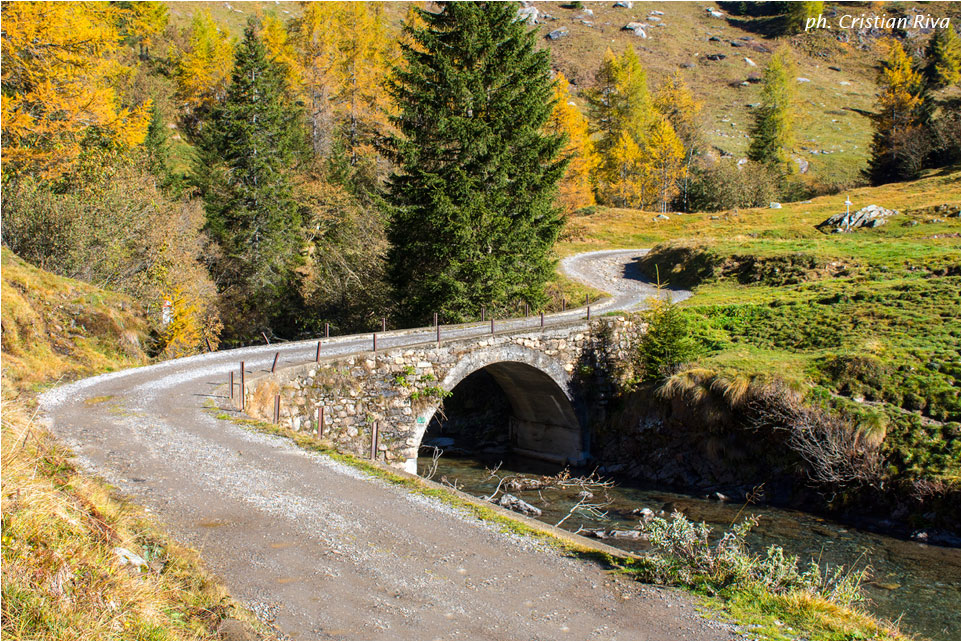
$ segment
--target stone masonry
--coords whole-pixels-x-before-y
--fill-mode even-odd
[[[588,454],[589,406],[601,399],[612,382],[599,381],[600,365],[628,349],[636,322],[627,317],[604,317],[584,324],[449,340],[352,354],[280,369],[274,373],[248,379],[245,411],[254,418],[273,422],[275,395],[280,395],[280,424],[296,431],[317,431],[318,407],[324,407],[324,438],[340,451],[368,457],[375,423],[378,429],[377,459],[415,473],[418,449],[427,426],[446,395],[465,377],[485,367],[501,385],[513,408],[512,431],[516,436],[514,448],[560,462],[581,462]]]

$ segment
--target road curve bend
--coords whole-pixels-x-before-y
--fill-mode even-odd
[[[283,439],[252,433],[209,412],[209,403],[227,407],[220,390],[228,373],[242,359],[253,373],[269,369],[276,351],[283,365],[314,358],[314,342],[298,342],[217,352],[94,377],[56,388],[42,394],[41,403],[51,431],[73,449],[81,467],[101,476],[147,508],[177,538],[196,547],[233,595],[293,639],[713,639],[733,637],[733,628],[700,617],[685,594],[613,578],[592,563],[566,557],[546,545],[504,533],[453,508],[368,477],[329,458],[298,449]],[[653,288],[638,280],[630,261],[644,250],[589,253],[565,259],[562,269],[613,296],[592,309],[600,311],[640,307]],[[385,347],[432,340],[433,329],[383,333],[378,340]],[[326,340],[324,356],[368,350],[370,336]],[[584,309],[548,317],[552,323],[583,323]],[[485,328],[470,324],[445,329],[445,336],[468,336]],[[538,319],[499,321],[499,327],[534,327]]]

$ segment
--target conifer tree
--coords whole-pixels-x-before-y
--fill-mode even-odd
[[[878,75],[879,93],[877,101],[878,111],[873,115],[874,131],[869,166],[866,172],[873,184],[878,184],[917,177],[929,150],[918,147],[927,142],[923,130],[923,84],[922,75],[913,69],[912,60],[897,40],[892,39],[889,44],[889,54],[882,64]]]
[[[219,28],[208,11],[195,13],[188,29],[189,41],[187,50],[178,53],[175,74],[177,82],[177,94],[185,109],[187,129],[193,136],[198,122],[205,118],[211,108],[225,98],[227,86],[231,77],[231,70],[234,59],[234,43],[227,33]]]
[[[536,309],[545,303],[544,287],[553,270],[552,249],[563,221],[553,202],[567,163],[559,158],[563,137],[543,134],[552,106],[553,83],[549,75],[549,54],[536,46],[535,35],[516,19],[516,7],[509,3],[488,2],[444,3],[437,14],[419,11],[424,27],[406,26],[401,61],[388,87],[399,111],[392,119],[397,131],[385,145],[398,167],[390,182],[387,197],[390,208],[389,238],[392,244],[388,264],[399,307],[405,319],[425,322],[437,310],[446,323],[477,317],[483,305],[492,313],[506,310],[520,300],[526,300]]]
[[[815,1],[802,0],[796,1],[783,2],[784,10],[783,15],[784,33],[789,34],[799,33],[805,29],[806,24],[809,19],[817,19],[819,15],[823,13],[824,5],[823,1]]]
[[[792,163],[789,155],[794,145],[795,68],[787,49],[781,49],[774,54],[765,70],[760,106],[755,109],[748,158],[766,165],[784,175],[792,172]]]
[[[572,100],[569,81],[560,71],[556,77],[554,105],[548,126],[548,131],[555,134],[563,134],[567,137],[563,155],[569,159],[568,167],[559,189],[559,201],[567,213],[596,204],[592,188],[594,172],[600,162],[589,135],[587,120]]]
[[[642,207],[650,190],[643,184],[644,178],[638,172],[642,169],[641,155],[647,133],[654,121],[654,111],[647,85],[646,74],[633,48],[629,47],[619,56],[615,56],[610,49],[606,51],[602,64],[596,76],[596,87],[588,93],[589,112],[596,132],[600,133],[596,148],[602,161],[599,172],[598,191],[603,199],[621,207]],[[633,181],[637,184],[629,185]]]
[[[953,28],[938,29],[931,38],[926,49],[926,64],[924,72],[925,78],[930,87],[937,89],[956,84],[960,82],[960,38]]]
[[[220,256],[212,270],[226,300],[233,304],[235,315],[224,317],[235,337],[256,328],[244,324],[269,324],[279,312],[278,305],[292,291],[293,271],[298,262],[301,248],[300,215],[289,181],[289,173],[298,160],[300,140],[297,129],[300,116],[286,92],[283,70],[270,60],[251,22],[238,49],[231,82],[224,102],[214,108],[203,132],[195,175],[205,203],[207,230],[220,249]]]
[[[651,128],[646,143],[642,163],[642,171],[651,183],[659,208],[659,212],[668,212],[670,203],[679,191],[678,182],[683,174],[684,168],[682,164],[684,151],[682,144],[667,118],[660,117]]]

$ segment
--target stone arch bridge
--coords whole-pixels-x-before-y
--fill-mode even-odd
[[[604,399],[610,387],[598,366],[619,351],[627,350],[632,332],[625,332],[633,322],[625,317],[604,317],[590,321],[526,330],[516,330],[353,353],[290,366],[246,380],[245,411],[256,419],[275,421],[296,431],[322,432],[339,450],[376,458],[416,474],[418,450],[427,427],[446,396],[468,375],[486,369],[502,389],[511,406],[510,433],[513,450],[558,463],[582,464],[589,454],[591,407]]]

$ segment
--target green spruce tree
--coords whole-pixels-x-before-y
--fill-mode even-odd
[[[751,132],[751,141],[748,154],[749,159],[763,164],[784,175],[792,172],[790,153],[794,145],[794,133],[793,129],[795,94],[795,68],[786,49],[781,49],[774,54],[764,72],[764,81],[761,98],[761,103],[754,111],[754,122]]]
[[[944,29],[937,30],[930,39],[926,49],[926,65],[924,69],[924,77],[928,86],[933,89],[939,89],[960,83],[960,39],[952,27]]]
[[[491,312],[508,309],[522,299],[537,309],[546,301],[544,287],[554,268],[552,249],[563,221],[554,201],[558,183],[564,173],[566,161],[558,158],[564,137],[543,134],[552,108],[553,84],[547,52],[536,46],[535,35],[517,20],[513,3],[486,2],[444,3],[439,13],[416,12],[423,26],[406,25],[401,60],[388,87],[399,110],[393,120],[397,133],[389,138],[385,147],[397,165],[386,196],[389,205],[390,277],[402,315],[408,321],[426,321],[436,310],[447,323],[478,317],[483,305]]]
[[[205,202],[206,229],[221,251],[211,268],[229,309],[224,316],[228,333],[240,340],[278,323],[295,289],[294,270],[299,262],[302,243],[301,216],[291,188],[290,175],[298,160],[303,139],[298,132],[299,114],[286,92],[284,72],[270,61],[252,23],[248,24],[243,41],[237,50],[233,75],[224,102],[215,106],[208,123],[203,127],[195,168],[195,179]]]

